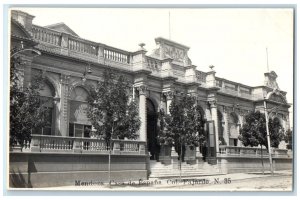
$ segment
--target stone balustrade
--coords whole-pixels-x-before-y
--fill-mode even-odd
[[[96,138],[89,138],[67,137],[58,136],[38,135],[32,135],[31,143],[27,143],[23,148],[23,152],[49,152],[72,153],[90,153],[109,154],[109,144],[107,144],[105,140],[101,140]],[[145,147],[146,143],[141,141],[131,140],[122,140],[112,139],[112,154],[118,155],[116,154],[145,155]]]
[[[54,30],[47,28],[34,25],[32,29],[33,38],[41,43],[36,47],[39,49],[50,52],[66,55],[90,61],[114,65],[123,64],[128,65],[130,62],[130,57],[131,53],[123,50],[112,47],[87,40],[71,35],[58,32]]]
[[[39,41],[47,43],[58,46],[60,46],[61,42],[61,33],[53,30],[48,29],[34,25],[32,28],[33,38]]]
[[[97,53],[97,45],[93,43],[87,41],[81,40],[78,39],[78,38],[72,37],[74,38],[69,38],[68,43],[68,49],[74,51],[83,53],[88,54],[95,55],[96,57]]]
[[[242,147],[230,146],[220,145],[220,157],[261,157],[261,148],[259,147]],[[289,156],[287,152],[289,151],[285,149],[272,149],[272,156],[273,158],[284,157],[289,157]],[[263,157],[266,158],[269,156],[267,149],[263,148],[262,151]]]
[[[252,100],[256,100],[259,98],[252,94],[251,89],[252,88],[247,87],[237,83],[231,82],[225,81],[227,80],[217,79],[216,82],[216,86],[220,88],[219,91],[221,93],[234,96]]]
[[[129,52],[121,51],[114,48],[105,47],[104,50],[103,54],[105,59],[110,60],[121,63],[125,63],[128,64],[129,62]]]

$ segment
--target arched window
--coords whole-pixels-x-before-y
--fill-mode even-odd
[[[228,124],[230,136],[229,141],[229,145],[232,146],[237,146],[238,141],[239,131],[238,117],[235,113],[231,113],[229,116]]]
[[[84,88],[80,87],[75,87],[77,88],[74,88],[71,94],[70,101],[70,105],[69,126],[69,136],[72,137],[90,137],[91,127],[92,129],[91,124],[87,116],[87,106],[88,106],[87,102],[88,94],[86,90]]]
[[[54,125],[53,121],[54,111],[54,105],[53,98],[55,95],[55,91],[52,85],[46,81],[46,82],[43,83],[43,87],[42,88],[39,92],[41,101],[46,108],[46,112],[47,112],[45,121],[45,125],[41,128],[37,128],[33,130],[33,134],[50,135],[52,135],[54,131]]]

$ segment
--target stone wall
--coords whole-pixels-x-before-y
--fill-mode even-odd
[[[95,181],[108,182],[108,155],[90,154],[84,154],[50,153],[33,153],[11,152],[9,158],[10,158],[9,163],[10,167],[9,172],[9,184],[11,188],[35,187],[53,187],[69,185],[74,186],[76,180],[87,181]],[[111,180],[118,181],[127,181],[132,180],[147,179],[147,161],[148,157],[144,155],[112,155],[111,162]]]

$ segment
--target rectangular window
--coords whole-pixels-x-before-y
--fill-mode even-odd
[[[53,109],[51,108],[47,108],[46,112],[47,112],[46,114],[45,123],[43,127],[36,128],[32,130],[32,133],[35,134],[48,135],[52,135],[52,115]]]
[[[84,126],[80,124],[75,124],[75,137],[83,137],[83,130]]]
[[[238,140],[239,139],[234,138],[230,138],[229,141],[229,146],[237,146]]]
[[[90,135],[92,127],[91,125],[84,125],[84,137],[89,138],[90,138],[91,135]]]
[[[90,125],[79,124],[73,123],[69,123],[69,137],[83,137],[90,138],[90,134],[92,126]]]
[[[69,137],[74,137],[74,125],[75,124],[71,123],[69,125]]]

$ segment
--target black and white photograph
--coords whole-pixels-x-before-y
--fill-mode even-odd
[[[142,7],[66,6],[22,6],[14,5],[9,7],[7,23],[9,44],[7,68],[8,86],[8,123],[6,136],[7,142],[7,190],[94,191],[174,191],[219,192],[223,191],[242,192],[292,192],[294,188],[294,108],[295,8],[291,6],[213,7],[197,6],[193,7],[157,6]]]

